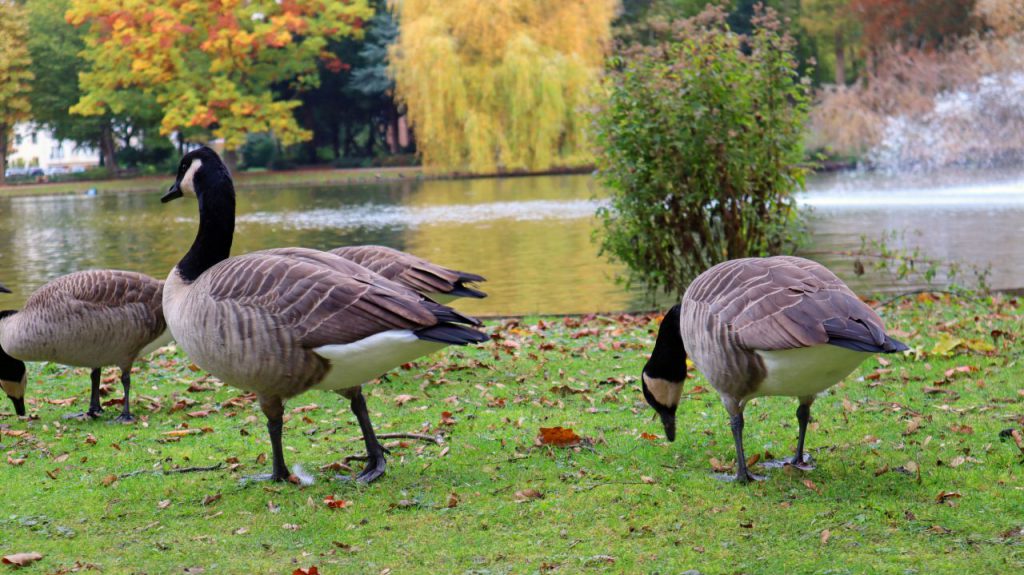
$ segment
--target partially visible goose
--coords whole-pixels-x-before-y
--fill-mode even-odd
[[[465,284],[485,281],[484,277],[479,275],[446,268],[419,257],[389,247],[377,245],[362,245],[336,248],[329,252],[361,265],[388,279],[402,284],[440,303],[447,303],[460,297],[485,298],[487,294]]]
[[[838,382],[872,354],[901,352],[908,347],[886,335],[883,321],[834,274],[816,262],[796,257],[780,257],[736,259],[714,266],[697,277],[686,290],[681,303],[667,313],[659,329],[656,344],[641,376],[644,398],[659,413],[669,440],[674,440],[676,410],[686,373],[685,364],[687,353],[717,392],[730,416],[737,458],[737,480],[743,482],[764,479],[749,472],[743,448],[744,407],[750,399],[762,396],[790,396],[800,398],[797,413],[799,436],[794,457],[786,462],[804,468],[813,467],[804,456],[804,439],[815,395]]]
[[[10,356],[0,347],[0,386],[12,401],[15,407],[16,414],[20,416],[25,414],[23,393],[26,383],[26,370],[25,363]],[[0,311],[0,320],[14,313],[13,311]],[[11,291],[0,283],[0,293],[11,293]]]
[[[0,353],[20,361],[47,361],[71,366],[92,368],[90,404],[86,415],[97,418],[103,411],[100,401],[100,376],[102,366],[119,366],[125,401],[116,421],[133,422],[130,405],[131,368],[136,358],[154,349],[169,339],[162,311],[162,282],[144,274],[117,270],[87,270],[62,276],[42,286],[29,297],[22,310],[0,312]],[[3,377],[3,387],[19,415],[25,415],[24,401],[25,379],[23,375],[21,381],[15,383]],[[0,362],[11,362],[1,358]]]
[[[291,476],[282,454],[283,402],[310,389],[331,390],[348,397],[363,434],[369,460],[366,468],[356,479],[369,483],[385,473],[384,451],[374,433],[360,385],[379,374],[449,345],[485,342],[488,336],[464,325],[480,323],[417,294],[337,255],[300,248],[283,248],[228,258],[234,231],[235,193],[229,172],[215,152],[204,147],[184,155],[175,181],[161,201],[166,202],[187,194],[198,198],[200,219],[198,233],[189,251],[169,274],[164,291],[164,312],[175,339],[196,364],[233,386],[256,393],[266,418],[273,451],[272,473],[264,478],[282,482]]]

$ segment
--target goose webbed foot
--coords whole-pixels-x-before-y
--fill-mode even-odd
[[[134,423],[136,420],[134,416],[129,412],[125,410],[115,418],[116,422],[125,424]]]
[[[87,411],[62,415],[62,419],[70,419],[87,420],[98,419],[103,414],[104,410],[101,408],[95,409],[91,408]]]
[[[766,481],[767,477],[762,475],[754,474],[745,469],[741,471],[738,471],[736,475],[724,474],[716,474],[715,477],[721,481],[728,482],[735,482],[743,484],[747,484],[757,482]]]
[[[781,468],[788,466],[805,471],[810,471],[816,468],[815,463],[811,455],[805,452],[799,456],[795,455],[791,457],[781,458],[766,461],[762,463],[763,467],[772,469]]]

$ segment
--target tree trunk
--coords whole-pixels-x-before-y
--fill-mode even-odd
[[[237,170],[239,155],[237,150],[230,150],[224,149],[223,160],[225,164],[231,173],[235,173]]]
[[[8,149],[8,133],[9,131],[6,125],[0,124],[0,185],[4,184],[6,180],[6,173]]]
[[[842,87],[846,85],[846,81],[845,47],[843,33],[842,29],[837,28],[835,32],[834,42],[835,54],[835,81],[836,85]]]
[[[112,128],[108,120],[103,126],[101,130],[100,141],[100,150],[103,164],[106,168],[109,175],[114,176],[116,175],[118,168],[115,153],[115,147]]]

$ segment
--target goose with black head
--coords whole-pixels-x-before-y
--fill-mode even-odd
[[[292,477],[283,457],[282,436],[284,401],[312,389],[331,390],[348,398],[362,432],[368,455],[367,466],[356,478],[367,483],[385,474],[384,450],[373,431],[361,385],[379,374],[449,345],[462,345],[487,341],[487,336],[474,328],[479,322],[422,296],[365,268],[333,254],[301,248],[284,248],[229,257],[235,223],[235,192],[230,173],[214,151],[204,147],[184,155],[175,182],[161,200],[165,202],[187,195],[199,199],[199,228],[192,246],[169,274],[164,294],[164,307],[169,327],[178,343],[194,363],[233,386],[256,393],[265,416],[273,452],[272,474],[260,477],[282,482]]]
[[[712,267],[697,277],[688,287],[680,303],[667,313],[660,327],[654,349],[642,373],[642,389],[647,402],[658,412],[670,441],[675,437],[675,415],[686,374],[685,363],[688,356],[717,392],[730,417],[737,459],[736,481],[747,482],[764,478],[749,472],[743,447],[744,409],[750,399],[763,396],[787,396],[800,398],[797,413],[799,433],[794,457],[774,464],[787,464],[806,469],[814,468],[804,451],[804,441],[812,404],[817,394],[842,380],[867,358],[878,353],[897,353],[908,347],[886,335],[882,319],[829,270],[816,262],[796,257],[782,256],[731,260]]]

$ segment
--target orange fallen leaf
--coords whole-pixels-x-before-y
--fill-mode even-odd
[[[352,502],[347,500],[341,499],[337,499],[332,495],[328,495],[323,501],[325,505],[329,508],[334,509],[342,509],[350,506]]]
[[[659,439],[659,436],[645,432],[644,432],[640,434],[640,438],[647,440],[652,441]]]
[[[307,568],[298,568],[293,571],[291,575],[319,575],[318,568],[315,566],[311,566]]]
[[[12,466],[20,466],[25,463],[26,459],[22,458],[12,458],[11,456],[7,456],[7,463]]]
[[[175,429],[167,432],[163,432],[163,435],[171,437],[183,437],[189,435],[202,433],[201,429]]]
[[[527,488],[522,490],[516,491],[514,495],[515,500],[520,503],[532,500],[537,499],[543,498],[543,494],[539,491],[531,488]]]
[[[452,492],[449,495],[446,501],[446,506],[449,508],[454,508],[460,503],[460,499],[456,493]]]
[[[815,492],[820,494],[821,492],[818,486],[814,482],[809,479],[803,479],[802,482],[807,488]]]
[[[567,447],[576,445],[580,443],[581,439],[572,429],[559,427],[554,427],[550,428],[540,427],[538,438],[541,444],[551,445],[561,447]]]
[[[448,411],[443,411],[441,415],[441,425],[450,426],[455,424],[456,422],[454,418],[452,413]]]
[[[220,500],[222,497],[221,493],[217,493],[212,495],[208,495],[204,497],[201,503],[204,506],[208,506]]]
[[[118,476],[114,474],[111,474],[104,477],[101,481],[103,486],[108,487],[114,483],[118,480]]]
[[[962,496],[961,492],[951,491],[947,491],[943,490],[937,495],[935,499],[937,503],[943,503],[950,499],[961,498]]]
[[[2,557],[2,563],[19,567],[28,565],[43,558],[43,556],[39,553],[35,552],[29,552],[27,553],[19,553],[8,555]]]

